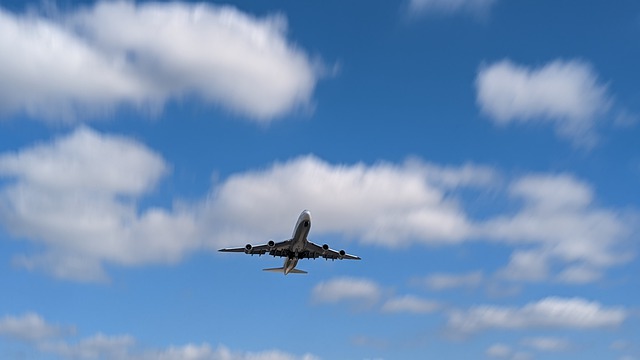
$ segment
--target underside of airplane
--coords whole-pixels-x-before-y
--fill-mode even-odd
[[[308,272],[296,268],[299,259],[311,259],[322,258],[335,260],[338,259],[360,260],[361,258],[357,256],[348,254],[343,250],[336,251],[332,249],[326,244],[320,246],[308,240],[307,236],[310,230],[311,224],[311,216],[309,210],[304,210],[300,215],[294,228],[292,238],[284,241],[278,242],[271,240],[265,244],[257,245],[246,244],[244,247],[219,249],[222,252],[241,252],[252,255],[263,255],[267,254],[276,257],[285,257],[283,267],[263,269],[265,271],[276,272],[280,272],[286,275],[290,273],[305,274]]]

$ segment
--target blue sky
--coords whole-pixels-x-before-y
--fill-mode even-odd
[[[239,2],[0,2],[0,23],[0,357],[10,359],[539,359],[640,359],[638,244],[640,212],[640,74],[636,69],[640,54],[640,4],[634,1],[598,1],[412,0],[405,1]],[[305,276],[263,273],[261,268],[281,266],[281,259],[217,253],[220,247],[287,239],[301,210],[312,211],[311,241],[362,256],[362,261],[300,261]]]

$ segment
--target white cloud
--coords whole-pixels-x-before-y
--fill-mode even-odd
[[[315,286],[312,291],[312,301],[320,303],[335,303],[345,301],[356,301],[368,304],[372,304],[380,298],[382,291],[379,285],[374,282],[367,279],[346,277],[342,277],[322,282]]]
[[[410,0],[409,5],[409,10],[415,14],[430,13],[451,14],[459,12],[469,12],[475,14],[482,14],[488,11],[495,2],[497,0]]]
[[[441,308],[441,304],[435,301],[428,300],[409,295],[405,295],[407,296],[393,298],[386,301],[383,305],[381,309],[383,312],[392,313],[404,313],[402,312],[420,314],[431,313]]]
[[[104,280],[108,277],[103,268],[104,263],[128,266],[156,263],[174,263],[193,250],[243,244],[249,239],[283,239],[290,234],[293,221],[302,208],[312,209],[314,234],[338,234],[364,243],[396,248],[416,244],[455,244],[475,240],[499,241],[515,248],[506,272],[512,280],[542,281],[548,279],[557,270],[556,280],[569,283],[582,283],[597,280],[606,268],[627,262],[633,255],[620,249],[636,229],[633,221],[626,221],[624,212],[597,206],[592,186],[568,174],[529,174],[512,181],[506,189],[514,202],[522,204],[521,208],[481,220],[468,217],[461,195],[462,191],[504,191],[503,179],[490,167],[467,164],[459,166],[440,166],[413,159],[400,164],[331,164],[313,156],[304,156],[256,170],[237,173],[214,185],[208,196],[190,203],[177,203],[170,209],[154,207],[141,208],[138,204],[168,172],[170,167],[160,155],[134,140],[112,135],[103,135],[87,128],[79,128],[67,136],[12,152],[0,153],[0,222],[15,237],[37,244],[43,252],[14,256],[14,264],[29,269],[44,270],[58,277],[86,281]],[[460,275],[435,274],[425,279],[427,286],[435,289],[478,286],[484,279],[480,272]]]
[[[570,342],[565,339],[552,337],[534,337],[530,338],[526,338],[521,341],[523,345],[527,346],[539,351],[556,352],[568,350],[571,346]]]
[[[544,251],[536,250],[516,250],[511,255],[509,262],[505,268],[499,271],[499,275],[504,278],[514,280],[537,281],[545,280],[548,276],[549,270],[549,256]]]
[[[471,233],[471,226],[462,208],[447,189],[457,183],[470,183],[469,172],[480,174],[478,178],[484,179],[491,170],[485,167],[467,166],[465,171],[441,173],[431,173],[433,166],[415,161],[410,161],[402,165],[383,163],[368,166],[363,164],[345,165],[332,165],[313,156],[304,156],[282,163],[277,163],[265,170],[247,172],[229,177],[226,181],[215,188],[208,202],[207,216],[224,226],[217,232],[228,242],[259,236],[284,236],[291,231],[289,224],[281,220],[287,216],[294,216],[303,208],[312,209],[314,233],[340,233],[360,239],[364,242],[394,247],[405,246],[413,242],[434,243],[456,243],[464,240]]]
[[[71,134],[52,143],[38,145],[19,152],[0,154],[0,175],[12,179],[0,191],[0,220],[11,233],[44,245],[45,253],[15,257],[15,263],[31,269],[44,269],[59,277],[80,280],[97,280],[106,278],[101,263],[107,261],[128,265],[134,265],[152,262],[173,262],[179,260],[184,253],[198,246],[194,218],[191,213],[178,211],[172,213],[158,208],[138,211],[135,200],[151,189],[168,168],[160,156],[138,143],[121,137],[99,134],[89,129],[81,128]]]
[[[41,144],[34,146],[28,150],[12,154],[3,154],[0,158],[0,173],[6,176],[24,179],[29,184],[44,190],[63,191],[76,188],[77,192],[112,193],[123,195],[139,195],[149,190],[167,170],[167,166],[162,158],[148,149],[126,138],[115,136],[102,136],[87,128],[79,128],[70,136],[57,140],[52,144]]]
[[[620,307],[605,307],[596,302],[592,302],[579,298],[569,298],[549,297],[536,302],[527,304],[522,307],[474,306],[465,311],[455,311],[450,314],[448,321],[448,328],[461,333],[473,333],[487,329],[520,329],[543,328],[567,328],[580,330],[619,326],[627,317],[627,311]]]
[[[65,335],[74,331],[70,328],[65,328],[47,323],[41,316],[35,313],[27,313],[21,316],[6,316],[0,319],[0,336],[6,336],[25,341],[39,341],[45,339],[53,338]]]
[[[593,189],[590,185],[568,174],[530,174],[522,177],[511,184],[508,191],[514,200],[521,200],[523,204],[522,208],[513,214],[497,216],[479,225],[479,232],[491,238],[514,244],[527,245],[527,249],[514,252],[510,264],[502,273],[513,279],[530,280],[543,280],[548,278],[550,267],[555,264],[570,264],[558,280],[577,283],[597,279],[598,271],[610,266],[622,264],[630,259],[630,255],[624,253],[620,247],[630,235],[636,230],[632,222],[624,221],[625,214],[595,205]]]
[[[66,341],[52,342],[43,342],[39,347],[41,351],[48,353],[52,353],[68,359],[127,359],[129,350],[135,343],[135,339],[129,335],[115,336],[108,336],[100,333],[93,336],[83,339],[78,342],[73,344]]]
[[[602,278],[603,275],[601,270],[596,269],[590,266],[583,264],[578,265],[570,266],[557,275],[557,280],[564,283],[573,284],[580,284],[591,283],[598,280]]]
[[[490,346],[485,352],[486,355],[490,357],[499,358],[508,358],[513,352],[511,348],[507,345],[499,343]]]
[[[123,1],[102,1],[82,10],[53,17],[34,15],[17,15],[0,9],[0,53],[12,53],[0,67],[0,113],[9,114],[23,112],[33,117],[54,120],[69,120],[90,117],[123,105],[157,108],[169,100],[194,95],[208,103],[216,104],[259,121],[265,122],[308,103],[319,75],[319,66],[312,63],[307,55],[286,39],[286,20],[280,15],[257,18],[228,6],[178,3],[136,3]]]
[[[544,122],[552,123],[560,136],[571,140],[577,145],[592,146],[596,140],[595,129],[599,120],[599,116],[608,111],[611,101],[606,86],[599,81],[597,75],[588,63],[577,60],[564,61],[556,60],[538,68],[529,68],[515,64],[509,60],[503,60],[481,68],[476,79],[477,101],[482,111],[496,124],[503,125],[511,123]]]
[[[484,277],[481,271],[476,271],[461,275],[457,274],[453,274],[437,273],[426,276],[420,283],[423,283],[429,288],[436,291],[458,288],[474,288],[480,286],[484,279]]]
[[[72,332],[68,330],[75,327],[61,327],[50,324],[39,315],[34,313],[29,313],[21,317],[6,316],[0,320],[0,337],[5,336],[29,341],[34,350],[43,355],[48,354],[57,355],[60,359],[89,360],[97,359],[110,360],[320,360],[315,356],[309,353],[298,356],[276,349],[257,352],[233,351],[221,345],[215,348],[207,343],[203,343],[199,345],[190,343],[182,346],[171,346],[164,348],[145,348],[139,345],[134,337],[130,335],[120,335],[112,336],[99,333],[76,341],[72,341]]]

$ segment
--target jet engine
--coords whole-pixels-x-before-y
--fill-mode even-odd
[[[344,259],[343,258],[346,254],[346,252],[344,250],[340,250],[339,253],[340,259]]]
[[[275,242],[273,240],[269,240],[267,244],[267,245],[269,248],[273,248],[275,246]]]
[[[252,245],[250,244],[246,244],[245,247],[245,253],[249,254],[248,253],[252,250]]]

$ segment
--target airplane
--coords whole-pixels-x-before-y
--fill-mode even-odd
[[[315,259],[319,257],[327,259],[345,259],[360,260],[361,258],[357,256],[348,254],[343,250],[337,251],[329,248],[327,244],[320,246],[312,242],[307,239],[311,225],[311,216],[310,211],[304,210],[299,216],[293,231],[292,238],[277,243],[271,240],[264,244],[254,246],[248,243],[244,247],[234,248],[225,248],[218,250],[221,252],[242,252],[253,255],[257,254],[261,256],[266,253],[273,256],[285,257],[283,266],[279,268],[273,268],[263,269],[263,271],[276,272],[281,272],[285,275],[290,273],[299,274],[307,274],[307,272],[296,268],[299,259],[311,258]]]

